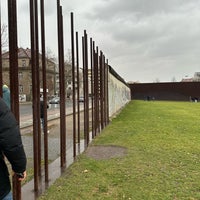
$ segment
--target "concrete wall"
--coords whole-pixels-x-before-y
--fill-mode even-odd
[[[109,105],[109,116],[111,117],[127,104],[131,99],[131,95],[129,86],[116,74],[112,68],[110,68],[108,77],[108,81]]]

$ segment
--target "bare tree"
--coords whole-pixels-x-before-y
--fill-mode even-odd
[[[8,28],[6,24],[2,24],[1,27],[1,37],[2,43],[1,41],[2,48],[9,46],[8,45]]]
[[[71,49],[68,49],[68,50],[65,56],[65,74],[66,80],[65,78],[66,92],[67,96],[69,99],[72,95],[74,93],[72,92],[76,92],[77,89],[78,91],[78,86],[81,92],[80,93],[84,94],[83,93],[83,69],[80,68],[80,66],[77,72],[77,66],[75,66],[75,90],[76,91],[73,91],[72,72],[72,54]],[[78,84],[77,81],[78,77],[76,76],[79,76],[79,85],[76,84]],[[76,59],[74,61],[76,64]]]
[[[65,78],[66,93],[68,98],[70,98],[70,97],[72,94],[72,58],[71,51],[69,48],[65,57],[65,74],[66,80]]]
[[[56,56],[55,55],[49,47],[47,47],[46,50],[45,55],[48,61],[49,60],[53,62],[56,63],[58,62]],[[55,71],[58,72],[58,65],[55,66]]]
[[[67,65],[71,66],[72,64],[72,58],[71,49],[68,49],[68,50],[65,56],[65,65]]]
[[[45,54],[46,52],[46,58],[55,62],[57,62],[57,59],[55,55],[49,47],[47,47],[46,50]]]

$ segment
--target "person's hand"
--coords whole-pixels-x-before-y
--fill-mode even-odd
[[[22,181],[26,179],[26,177],[27,175],[25,170],[23,173],[14,173],[18,179],[18,181]]]

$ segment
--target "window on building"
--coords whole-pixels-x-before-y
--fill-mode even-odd
[[[19,85],[19,93],[23,93],[23,85]]]
[[[19,79],[22,79],[23,77],[23,73],[21,72],[20,71],[18,77],[19,75]]]
[[[22,67],[26,67],[26,60],[22,60]]]

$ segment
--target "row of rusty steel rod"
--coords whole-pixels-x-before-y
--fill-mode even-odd
[[[84,34],[82,38],[82,55],[83,71],[84,107],[84,135],[85,147],[87,147],[90,141],[89,132],[90,134],[90,127],[92,131],[92,138],[94,138],[109,122],[108,97],[108,60],[105,64],[105,57],[102,51],[101,51],[99,56],[98,47],[96,47],[96,53],[95,50],[95,42],[90,37],[90,61],[91,67],[89,71],[88,64],[88,59],[89,55],[88,50],[88,36],[86,30],[84,30]],[[74,112],[73,121],[74,141],[76,141],[76,137],[78,133],[78,138],[80,137],[79,133],[80,127],[79,125],[80,123],[79,119],[78,120],[78,127],[77,125],[78,132],[76,130],[76,108],[75,97],[76,95],[74,91],[73,96],[74,94],[73,114]],[[72,66],[75,61],[75,57],[73,51],[74,40],[73,31],[74,27],[73,18],[73,13],[71,13],[71,26],[72,30],[71,34],[72,42]],[[77,67],[79,64],[78,48],[76,53],[77,57],[76,59],[77,61]],[[78,32],[76,32],[76,47],[78,47],[78,37]],[[74,142],[74,157],[76,154],[76,142]],[[75,76],[73,75],[73,80],[74,84],[73,87],[75,92]],[[76,68],[72,67],[72,75],[75,74],[75,69]],[[91,124],[91,128],[90,125],[90,114],[92,119]],[[77,97],[79,97],[79,90],[77,90]],[[78,103],[78,119],[79,118],[79,107]],[[79,87],[79,80],[77,80],[77,84]],[[89,109],[91,104],[91,115]],[[79,71],[78,67],[76,71]],[[89,100],[89,95],[91,98]],[[79,144],[80,139],[78,139]],[[89,94],[90,90],[90,96]]]
[[[40,110],[40,87],[43,87],[44,113],[44,164],[45,182],[48,183],[49,179],[48,156],[48,152],[47,115],[47,94],[46,73],[45,30],[45,17],[44,0],[40,0],[40,24],[39,21],[38,0],[29,0],[30,8],[30,32],[31,52],[32,92],[33,126],[33,145],[34,167],[34,192],[39,192],[41,185],[42,170],[41,133]],[[84,108],[84,142],[85,148],[88,146],[91,139],[90,134],[91,134],[93,138],[98,135],[103,128],[109,123],[108,82],[108,74],[109,70],[108,65],[108,61],[105,63],[105,56],[101,50],[99,56],[99,51],[91,37],[88,41],[88,35],[85,29],[82,38],[82,64]],[[58,50],[59,87],[60,101],[60,165],[61,169],[65,169],[66,165],[66,106],[65,101],[66,97],[65,90],[65,76],[64,53],[64,39],[63,20],[62,7],[60,4],[60,0],[57,0],[57,28]],[[18,66],[17,22],[16,0],[8,0],[8,18],[9,52],[10,74],[11,108],[19,123],[19,111]],[[79,36],[78,32],[74,32],[74,24],[73,13],[71,13],[71,47],[72,59],[73,107],[73,156],[75,159],[78,151],[77,145],[80,146],[81,139],[80,122],[80,103],[78,102],[80,95],[80,81]],[[21,185],[14,176],[13,181],[13,198],[16,200],[21,200]],[[3,84],[3,79],[2,75],[3,71],[2,60],[2,39],[0,36],[0,83]],[[42,64],[42,80],[40,80],[40,72],[39,43],[41,40]],[[2,87],[0,87],[0,94],[2,97]],[[0,20],[0,28],[1,26],[1,18]],[[89,60],[90,62],[90,69],[89,66]],[[39,24],[42,26],[39,28]]]

